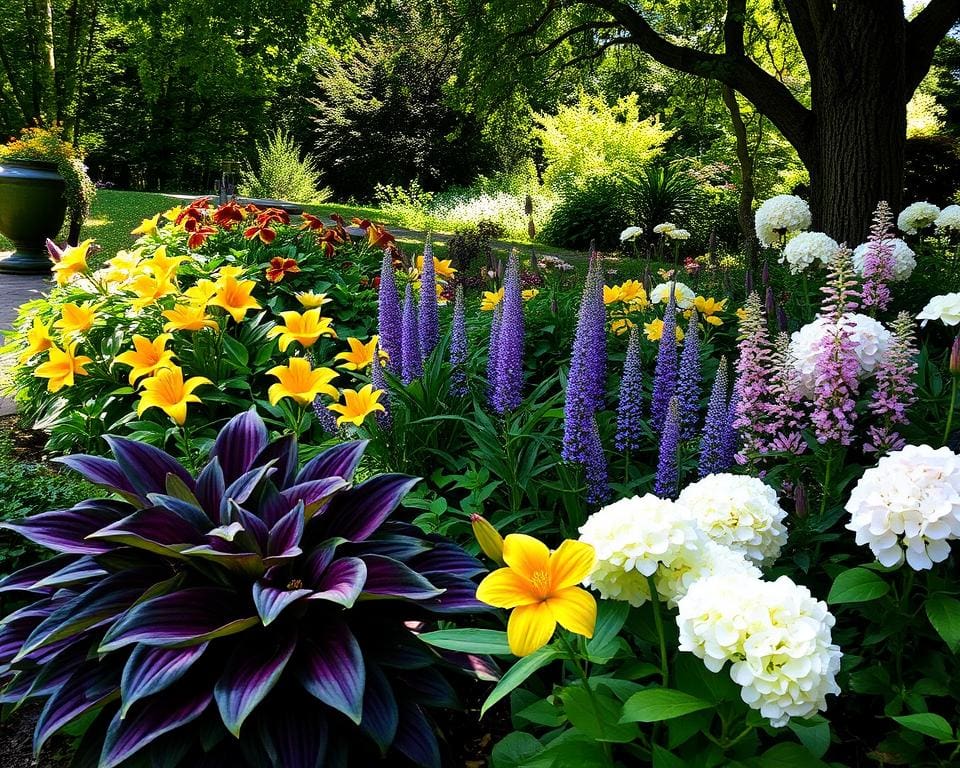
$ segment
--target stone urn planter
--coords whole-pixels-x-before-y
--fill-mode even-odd
[[[16,251],[0,260],[0,272],[25,273],[35,274],[49,272],[52,265],[44,245],[47,238],[55,238],[63,224],[67,206],[64,180],[53,163],[23,160],[0,161],[0,232],[13,242]]]

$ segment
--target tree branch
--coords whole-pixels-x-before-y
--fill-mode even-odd
[[[785,7],[802,53],[811,73],[815,71],[819,65],[819,53],[820,29],[814,21],[813,13],[810,0],[782,0]]]
[[[744,30],[746,19],[746,0],[728,0],[726,13],[723,26],[724,32],[724,43],[725,53],[729,55],[745,56],[744,39]]]
[[[610,40],[599,46],[594,50],[571,59],[560,65],[559,70],[568,68],[587,61],[591,61],[600,57],[604,52],[610,48],[621,45],[629,45],[637,43],[632,37],[618,37]]]
[[[906,41],[906,100],[909,100],[931,67],[935,51],[940,42],[960,20],[960,0],[930,0],[928,4],[912,21],[907,24]]]
[[[553,50],[565,41],[577,34],[599,29],[612,28],[619,26],[616,22],[610,21],[594,21],[583,23],[570,28],[554,39],[543,48],[529,53],[528,55],[534,58],[542,56]]]

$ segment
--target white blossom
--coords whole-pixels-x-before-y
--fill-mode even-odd
[[[906,242],[898,238],[892,238],[884,241],[886,248],[891,251],[891,255],[893,262],[893,268],[892,281],[901,281],[909,278],[917,264],[915,253]],[[871,243],[865,243],[860,245],[854,250],[852,258],[853,265],[857,273],[863,276],[867,256]]]
[[[950,327],[960,324],[960,293],[955,292],[933,297],[916,317],[922,321],[924,327],[929,320],[939,320]]]
[[[664,304],[668,303],[670,294],[670,286],[673,286],[675,301],[678,308],[685,309],[692,307],[696,296],[695,292],[682,282],[674,281],[670,281],[659,284],[653,288],[650,294],[650,301],[654,304],[662,303]]]
[[[676,229],[675,225],[669,222],[665,222],[654,226],[653,231],[656,234],[666,235]]]
[[[643,232],[642,227],[636,226],[631,226],[623,230],[620,235],[620,241],[623,242],[631,241],[640,236]]]
[[[779,195],[765,201],[757,210],[755,216],[755,224],[757,236],[761,243],[766,246],[770,246],[779,243],[785,233],[806,230],[810,226],[812,219],[809,205],[799,197],[788,195]]]
[[[946,207],[942,210],[934,223],[938,230],[949,230],[956,231],[960,230],[960,205],[953,204]]]
[[[675,240],[688,240],[691,236],[689,231],[685,229],[677,228],[666,232],[666,236],[670,239]]]
[[[898,218],[898,228],[907,234],[915,234],[920,230],[924,229],[935,223],[941,213],[940,208],[928,202],[923,201],[910,204],[901,212]]]
[[[789,266],[791,273],[796,274],[804,271],[817,261],[828,265],[840,247],[835,240],[822,232],[800,232],[789,241],[783,251],[783,259]]]

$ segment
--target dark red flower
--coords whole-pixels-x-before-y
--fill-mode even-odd
[[[367,230],[368,244],[372,247],[382,248],[394,243],[396,240],[395,236],[390,233],[384,228],[377,225],[371,224]]]
[[[245,219],[245,212],[235,201],[229,201],[216,209],[212,215],[213,222],[226,229],[230,229],[235,224],[241,222]]]
[[[193,229],[188,240],[188,248],[195,250],[202,246],[208,237],[217,233],[216,229],[210,226],[205,225],[201,225]]]
[[[287,273],[297,273],[301,271],[296,260],[291,258],[278,257],[271,258],[270,265],[266,270],[266,278],[273,283],[279,283]]]
[[[321,218],[305,212],[301,217],[302,219],[301,229],[319,232],[323,232],[326,228],[326,226]]]
[[[244,238],[249,239],[259,238],[263,243],[268,245],[272,243],[276,236],[276,232],[271,229],[267,226],[259,223],[244,230]]]

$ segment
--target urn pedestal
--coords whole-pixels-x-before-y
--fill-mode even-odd
[[[45,246],[46,238],[55,238],[63,225],[67,206],[64,178],[57,172],[56,164],[37,161],[0,161],[0,232],[13,242],[15,249],[12,253],[0,254],[0,272],[32,274],[49,272],[52,265]]]

